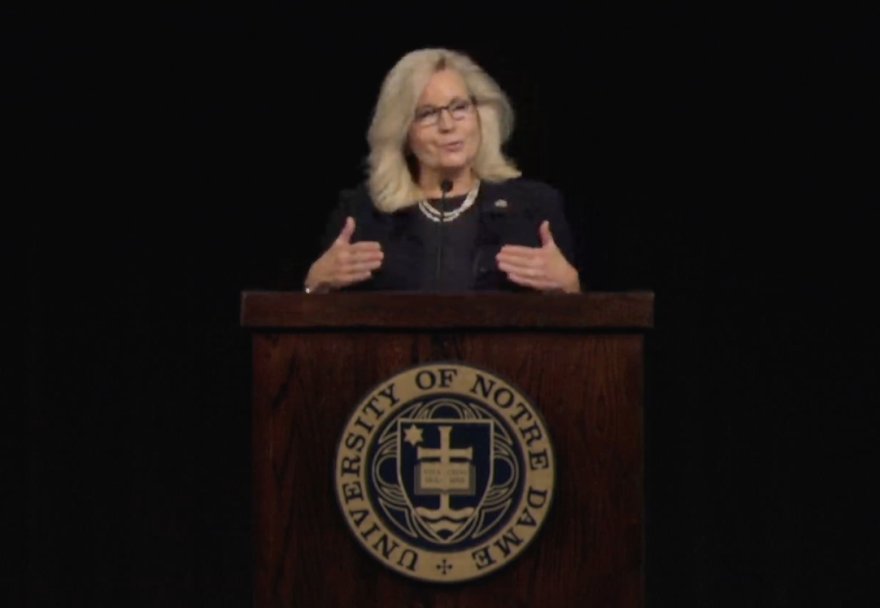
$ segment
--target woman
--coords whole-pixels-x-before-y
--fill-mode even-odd
[[[304,282],[307,293],[323,293],[343,289],[460,292],[475,291],[581,291],[578,272],[573,266],[573,244],[559,193],[547,185],[524,179],[500,149],[512,132],[513,112],[505,94],[479,66],[462,54],[443,49],[417,50],[404,56],[385,78],[368,135],[370,148],[368,180],[358,188],[343,192],[328,227],[323,254],[312,265]]]

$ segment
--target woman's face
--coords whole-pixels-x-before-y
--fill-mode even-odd
[[[418,100],[414,119],[409,132],[409,147],[418,160],[421,170],[441,174],[453,173],[470,167],[477,153],[480,143],[480,129],[477,111],[470,97],[463,79],[455,71],[444,69],[433,74]]]

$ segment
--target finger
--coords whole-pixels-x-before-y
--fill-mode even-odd
[[[372,277],[372,273],[368,271],[351,273],[343,275],[340,281],[343,285],[348,285],[370,279]]]
[[[500,262],[498,265],[499,270],[503,272],[515,274],[532,279],[536,279],[545,278],[546,276],[542,269],[534,266],[526,266],[514,264],[510,264],[505,262]]]
[[[354,253],[349,252],[345,257],[345,263],[359,263],[379,261],[384,260],[384,254],[380,251],[370,251],[366,252]]]
[[[543,291],[557,289],[558,287],[555,282],[544,279],[536,279],[514,272],[507,275],[509,280],[520,285]]]
[[[549,221],[545,220],[539,227],[539,233],[541,240],[543,246],[551,246],[555,244],[549,225]]]
[[[515,245],[505,245],[500,249],[500,253],[522,256],[531,256],[535,255],[541,251],[541,249],[537,248]]]
[[[384,256],[384,252],[380,248],[370,247],[358,247],[355,245],[348,245],[345,249],[347,255],[351,257],[371,257],[375,258]]]
[[[530,267],[524,264],[509,261],[505,260],[499,260],[497,265],[499,270],[503,272],[520,272],[524,274]]]
[[[360,252],[361,251],[381,251],[381,243],[374,241],[360,241],[350,245],[351,250]]]
[[[380,251],[373,251],[359,252],[353,251],[351,246],[340,245],[336,250],[335,261],[336,266],[340,268],[344,268],[351,264],[355,263],[370,262],[384,259],[384,253]]]
[[[344,226],[336,240],[337,243],[344,244],[348,244],[354,231],[355,227],[355,223],[353,218],[349,216],[347,218]]]
[[[544,269],[544,264],[542,259],[534,256],[528,257],[516,256],[500,255],[496,257],[500,268],[503,265],[513,269],[518,269],[524,271],[532,269]]]
[[[357,274],[374,270],[382,266],[380,259],[375,261],[362,262],[347,264],[341,271],[342,274]]]
[[[539,252],[536,250],[529,250],[527,251],[501,251],[496,256],[496,260],[500,261],[504,261],[512,263],[525,264],[532,264],[536,260],[540,259]]]

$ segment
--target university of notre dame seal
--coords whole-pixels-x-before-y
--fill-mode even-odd
[[[343,515],[356,539],[375,558],[396,572],[427,582],[462,582],[489,574],[514,560],[534,539],[547,516],[554,495],[555,459],[549,432],[539,412],[526,396],[509,382],[485,370],[460,363],[433,362],[407,369],[379,384],[355,406],[339,440],[334,471],[336,493]]]

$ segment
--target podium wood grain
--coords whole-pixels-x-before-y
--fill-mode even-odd
[[[315,306],[315,300],[294,299],[283,312],[250,309],[252,325],[264,327],[253,334],[254,498],[255,604],[258,608],[305,607],[385,608],[590,607],[640,608],[643,604],[642,421],[643,385],[643,332],[619,331],[619,327],[649,327],[644,306],[616,312],[632,320],[626,324],[602,311],[608,331],[579,322],[575,312],[569,322],[518,331],[498,327],[469,332],[456,327],[428,330],[355,328],[325,320],[322,331],[302,326],[294,332],[276,328],[296,318],[296,307]],[[531,547],[518,560],[485,578],[455,586],[421,583],[386,570],[352,538],[335,500],[332,469],[337,442],[351,408],[377,383],[412,365],[446,358],[484,367],[511,380],[534,401],[550,428],[557,457],[556,497],[548,519]],[[243,311],[243,324],[248,325],[247,309]]]

